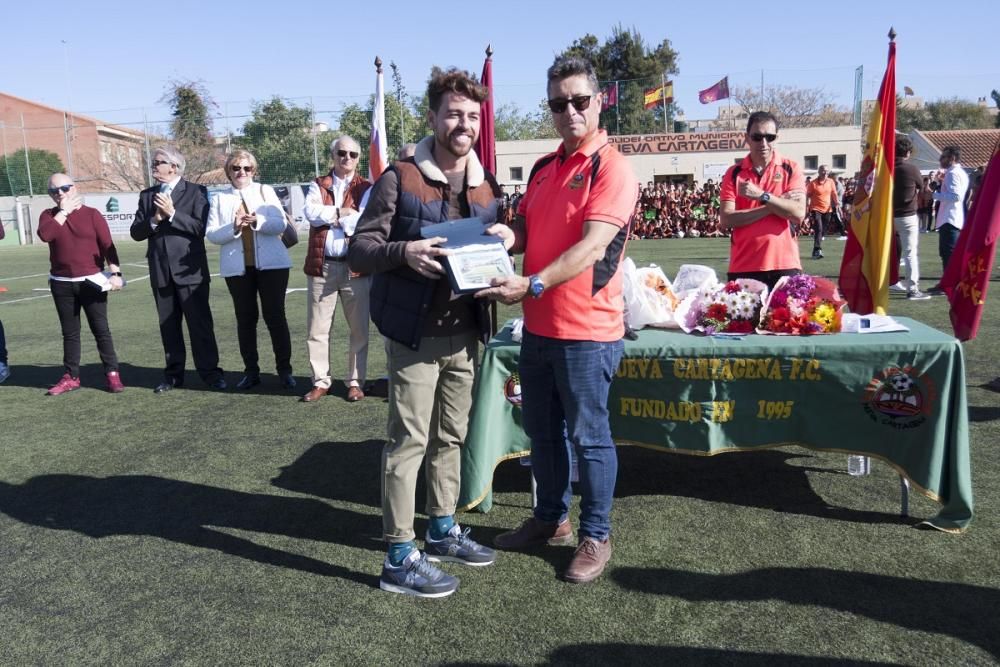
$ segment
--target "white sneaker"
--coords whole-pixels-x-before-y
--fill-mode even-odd
[[[894,292],[906,293],[909,290],[900,283],[898,282],[888,287],[889,291]]]
[[[839,236],[837,240],[844,241],[845,241],[849,238],[845,235],[841,235],[843,236]]]
[[[11,375],[10,369],[8,364],[0,361],[0,383],[2,383]]]

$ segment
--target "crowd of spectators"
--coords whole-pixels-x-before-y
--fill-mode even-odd
[[[633,217],[632,239],[703,238],[726,237],[730,234],[720,228],[720,212],[719,185],[709,178],[702,186],[697,180],[689,184],[650,181],[640,187],[640,195]],[[919,213],[922,231],[934,231],[932,192],[937,189],[939,176],[924,176],[924,189],[921,193]],[[849,221],[856,185],[855,177],[835,176],[840,208],[838,214],[846,225]],[[510,223],[521,197],[520,186],[515,186],[513,193],[504,192],[501,202],[500,218]],[[793,236],[813,234],[812,222],[807,215],[802,221],[790,221]],[[836,229],[832,227],[824,231],[828,234]]]

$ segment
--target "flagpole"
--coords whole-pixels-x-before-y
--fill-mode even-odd
[[[663,103],[664,125],[664,130],[665,134],[670,134],[667,125],[667,108],[665,90],[665,78],[663,73],[661,71],[661,90],[660,88],[661,99]]]
[[[617,79],[615,82],[615,97],[616,105],[615,103],[616,115],[616,135],[620,135],[620,102],[619,104],[620,96],[619,82]]]

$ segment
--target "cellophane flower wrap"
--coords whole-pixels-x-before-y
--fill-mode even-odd
[[[836,333],[841,331],[841,318],[846,302],[841,296],[837,287],[832,281],[821,277],[800,274],[781,278],[766,300],[758,329],[758,333],[784,335],[811,335]]]
[[[682,329],[686,332],[698,331],[708,334],[746,334],[754,332],[768,290],[764,283],[750,279],[739,279],[725,283],[707,282],[683,300],[676,310],[675,315]]]

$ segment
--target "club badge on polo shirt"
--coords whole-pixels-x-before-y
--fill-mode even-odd
[[[568,186],[570,190],[575,190],[579,189],[583,187],[584,177],[583,173],[577,173],[572,179]]]

